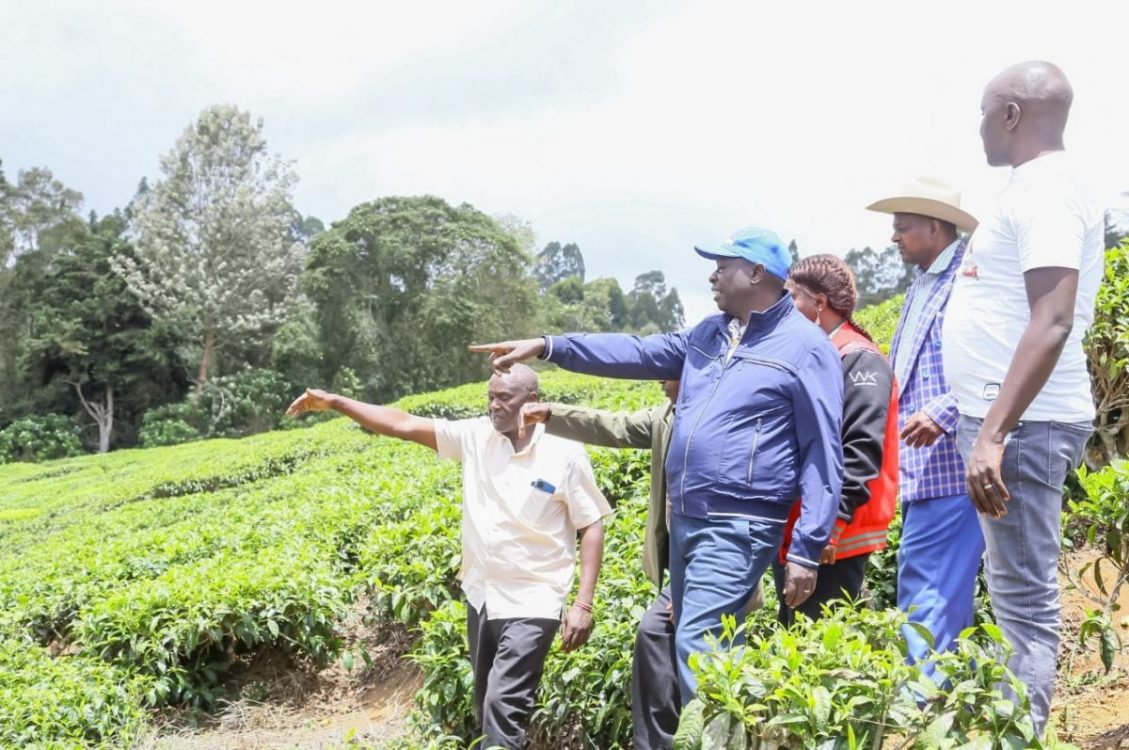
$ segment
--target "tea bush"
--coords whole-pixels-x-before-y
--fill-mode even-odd
[[[1088,471],[1085,467],[1079,468],[1078,475],[1083,493],[1081,499],[1070,499],[1063,522],[1065,539],[1076,535],[1101,553],[1095,560],[1075,570],[1064,564],[1060,567],[1077,589],[1097,607],[1088,611],[1080,633],[1083,642],[1095,637],[1098,641],[1100,658],[1107,672],[1112,669],[1116,653],[1124,647],[1114,622],[1121,590],[1129,581],[1129,502],[1129,462],[1117,461],[1096,472]],[[1086,581],[1087,576],[1093,583],[1092,588]],[[1129,618],[1124,618],[1121,624],[1129,623]]]
[[[300,390],[279,373],[268,369],[249,369],[235,374],[214,378],[181,402],[151,409],[143,416],[139,439],[142,447],[172,445],[208,437],[236,437],[254,434],[284,426],[282,413]]]
[[[140,697],[146,683],[103,662],[79,657],[53,658],[42,648],[14,636],[0,634],[0,746],[8,748],[127,748],[144,727],[144,717],[140,707]]]
[[[18,461],[39,462],[80,455],[83,451],[78,425],[70,418],[57,414],[48,414],[41,416],[27,417],[13,422],[0,431],[0,464]]]
[[[1129,240],[1125,240],[1118,246],[1106,252],[1103,282],[1096,297],[1094,322],[1087,334],[1085,346],[1096,405],[1096,432],[1091,444],[1094,449],[1090,458],[1097,465],[1129,454]]]
[[[902,308],[904,304],[904,295],[899,295],[876,305],[872,305],[857,311],[854,316],[855,321],[865,328],[884,352],[888,353]]]
[[[732,646],[738,625],[729,617],[718,648],[690,658],[700,682],[697,700],[689,706],[674,747],[684,750],[711,750],[715,748],[815,748],[833,750],[883,746],[883,740],[912,738],[914,748],[1041,748],[1030,721],[1023,685],[1000,664],[1007,649],[999,629],[992,625],[966,630],[955,653],[938,656],[935,663],[944,690],[905,661],[904,642],[899,634],[905,617],[897,611],[840,606],[815,623],[803,617],[790,629],[763,622],[749,623],[747,645]],[[1006,684],[1020,695],[1018,706],[1002,695],[999,685]]]
[[[212,707],[225,691],[225,678],[233,659],[262,650],[283,650],[322,664],[340,651],[337,627],[351,603],[365,593],[377,616],[429,627],[432,618],[458,603],[457,560],[459,549],[459,471],[424,449],[368,435],[342,418],[301,430],[75,458],[43,465],[11,464],[0,470],[0,637],[27,647],[0,649],[0,674],[11,675],[2,698],[5,711],[0,745],[83,747],[134,735],[144,723],[143,705],[175,703]],[[542,380],[545,396],[630,409],[662,398],[654,384],[617,383],[549,371]],[[432,412],[464,417],[484,412],[483,385],[406,399],[404,406]],[[647,474],[645,460],[609,452],[596,460],[610,494],[623,493]],[[629,587],[638,585],[637,548],[616,574]],[[30,674],[29,664],[44,665],[41,691],[15,676]],[[56,684],[52,678],[86,687],[79,693]],[[617,532],[627,539],[639,533],[625,527]],[[616,566],[610,561],[606,569],[610,586]],[[437,672],[433,684],[447,679],[447,672]],[[616,715],[623,725],[623,700]]]
[[[376,618],[409,625],[418,636],[411,655],[424,673],[414,717],[420,736],[400,746],[454,748],[473,741],[472,684],[466,652],[465,609],[457,587],[460,478],[458,467],[419,447],[371,436],[344,419],[331,419],[304,429],[67,459],[45,464],[0,466],[0,737],[0,747],[125,747],[147,728],[145,707],[173,703],[211,708],[225,695],[233,661],[278,649],[314,664],[339,656],[341,621],[363,600]],[[897,730],[950,739],[990,731],[987,723],[965,726],[965,715],[907,675],[896,646],[894,615],[853,610],[791,634],[774,628],[768,608],[753,618],[755,636],[746,650],[702,658],[703,684],[711,685],[701,715],[716,734],[724,713],[752,728],[773,720],[760,708],[749,712],[750,678],[804,654],[788,693],[772,699],[804,718],[773,725],[815,735],[850,720],[841,705],[887,707],[887,692],[874,698],[867,690],[886,690],[897,680],[914,687],[937,710],[890,723]],[[550,654],[532,730],[543,747],[622,749],[630,744],[629,675],[635,625],[655,594],[639,566],[650,462],[646,452],[591,450],[598,482],[617,507],[607,537],[591,642],[577,652]],[[551,370],[542,374],[542,398],[631,410],[662,401],[657,385],[591,379]],[[399,405],[417,413],[448,418],[475,416],[486,410],[482,383],[403,399]],[[892,597],[892,552],[872,560],[871,588],[877,601]],[[1009,733],[1002,703],[981,714]],[[831,665],[835,644],[851,648],[839,673]],[[979,687],[992,675],[951,672]],[[968,700],[997,700],[977,686]],[[985,651],[973,653],[986,671],[993,663]],[[859,737],[875,728],[863,722],[849,729]],[[896,695],[888,704],[890,717],[903,707]],[[798,698],[804,692],[817,702],[803,709]],[[866,672],[862,691],[853,671]]]

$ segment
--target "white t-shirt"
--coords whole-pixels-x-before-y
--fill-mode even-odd
[[[459,577],[469,604],[479,611],[485,603],[489,619],[526,618],[560,618],[573,578],[578,531],[612,512],[596,483],[587,453],[581,444],[544,433],[543,425],[537,425],[531,443],[516,454],[509,439],[497,432],[486,417],[456,421],[435,420],[437,454],[443,459],[461,461],[463,488],[462,564]]]
[[[1021,417],[1033,421],[1087,422],[1096,415],[1082,341],[1094,317],[1095,297],[1102,281],[1104,257],[1104,215],[1092,193],[1078,180],[1064,151],[1049,153],[1015,168],[991,215],[976,229],[954,283],[943,326],[942,346],[945,376],[957,400],[960,414],[983,418],[999,392],[1019,341],[1031,318],[1023,273],[1036,268],[1059,267],[1079,270],[1073,327],[1061,355],[1047,383]]]

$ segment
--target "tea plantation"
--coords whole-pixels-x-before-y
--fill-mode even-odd
[[[301,429],[270,433],[237,441],[216,440],[158,449],[124,451],[36,465],[12,464],[0,469],[0,747],[127,747],[146,726],[147,707],[178,703],[210,708],[223,693],[225,674],[235,654],[280,647],[323,662],[338,656],[341,645],[334,627],[362,593],[385,616],[412,625],[425,621],[431,650],[442,621],[458,619],[453,638],[462,637],[455,579],[459,549],[459,477],[456,465],[440,463],[425,449],[367,435],[342,418]],[[640,487],[645,487],[645,457],[607,451],[595,459],[609,494],[625,497],[610,540],[601,596],[626,602],[626,613],[645,602],[649,590],[638,570]],[[652,384],[619,384],[552,372],[543,379],[545,398],[633,409],[661,397]],[[401,406],[431,416],[462,417],[484,412],[484,387],[477,383],[438,394],[405,399]],[[621,692],[629,661],[609,659],[600,646],[627,638],[631,623],[604,622],[595,644],[569,663],[572,670],[585,669],[582,659],[597,661]],[[600,722],[619,722],[605,731],[617,734],[625,721],[621,695]],[[603,699],[576,683],[585,700]],[[563,703],[556,708],[563,721],[572,713]]]
[[[340,624],[363,600],[376,617],[408,625],[417,635],[412,657],[424,672],[415,718],[418,736],[401,746],[460,746],[474,736],[464,630],[465,612],[457,587],[460,509],[459,469],[419,447],[368,435],[343,418],[240,440],[217,440],[0,469],[0,747],[71,748],[128,747],[149,731],[153,708],[172,705],[212,709],[222,696],[231,666],[240,656],[278,648],[321,664],[343,655]],[[987,653],[1000,645],[990,623],[969,636],[962,654],[940,665],[961,688],[941,696],[901,659],[897,614],[859,606],[789,632],[773,627],[766,610],[752,618],[750,647],[700,659],[705,701],[695,704],[680,740],[682,748],[752,747],[759,737],[779,747],[877,747],[884,734],[915,738],[908,747],[1039,747],[1022,720],[991,686],[1004,675]],[[592,450],[597,476],[616,508],[597,594],[597,625],[589,645],[572,654],[551,654],[534,731],[548,747],[626,748],[630,736],[629,675],[635,624],[654,593],[639,568],[648,463],[645,452]],[[542,377],[543,398],[628,410],[659,402],[661,395],[653,383],[615,383],[551,371]],[[398,405],[416,413],[453,419],[483,413],[484,386],[476,384],[405,399]],[[891,553],[875,560],[872,586],[879,600],[890,582]]]

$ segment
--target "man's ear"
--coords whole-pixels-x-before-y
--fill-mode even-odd
[[[756,263],[749,275],[750,285],[756,285],[760,283],[765,279],[766,271],[764,264]]]
[[[1019,123],[1022,113],[1021,108],[1017,102],[1008,102],[1005,108],[1004,123],[1005,129],[1010,131],[1015,129]]]

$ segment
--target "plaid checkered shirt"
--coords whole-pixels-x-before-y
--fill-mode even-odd
[[[934,268],[919,272],[914,284],[909,289],[890,350],[891,359],[904,381],[899,383],[899,430],[910,417],[922,411],[941,427],[944,433],[931,447],[910,448],[902,441],[899,454],[901,499],[908,502],[944,497],[966,493],[965,469],[956,447],[955,430],[959,414],[955,399],[945,379],[942,363],[941,336],[944,314],[957,270],[964,256],[965,244],[962,240],[955,248],[946,267],[937,274]],[[912,331],[905,329],[909,316],[916,321]]]

